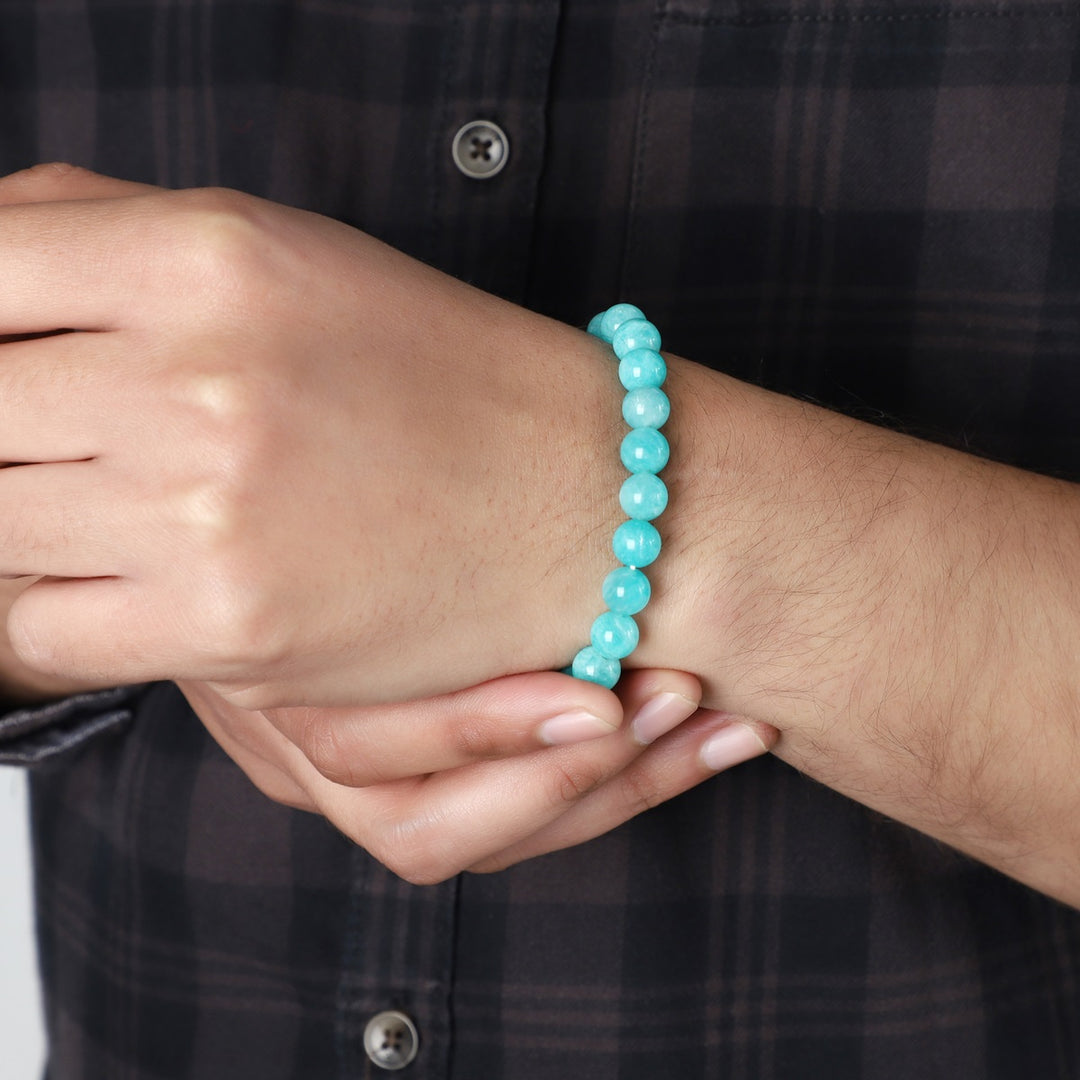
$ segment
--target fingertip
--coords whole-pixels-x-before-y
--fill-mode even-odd
[[[740,717],[725,717],[721,725],[710,733],[700,747],[698,757],[703,766],[713,772],[719,772],[768,753],[776,743],[780,733],[774,728]]]
[[[574,710],[551,717],[543,722],[538,729],[538,737],[543,744],[550,746],[574,744],[591,740],[613,734],[618,728],[594,714],[584,710]]]
[[[635,740],[641,745],[648,745],[680,724],[696,712],[700,701],[702,690],[699,680],[689,673],[664,669],[642,669],[629,672],[617,688],[625,713],[630,719],[631,731]]]
[[[556,671],[544,671],[505,676],[460,692],[456,697],[459,710],[475,716],[500,717],[512,716],[531,717],[536,721],[548,720],[568,714],[579,713],[591,715],[612,730],[617,729],[623,721],[623,703],[614,692],[594,683],[590,683]]]
[[[699,678],[687,672],[671,669],[653,668],[626,670],[616,690],[625,703],[631,699],[642,701],[667,693],[676,693],[698,704],[702,695],[702,688]]]
[[[698,707],[697,701],[677,692],[666,691],[648,699],[632,714],[631,731],[636,742],[643,746],[649,745],[676,727],[695,713]]]

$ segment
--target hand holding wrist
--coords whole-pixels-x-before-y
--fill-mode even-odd
[[[246,705],[383,701],[446,691],[512,671],[564,665],[596,611],[588,589],[608,564],[619,467],[596,449],[613,441],[619,406],[606,359],[587,336],[477,292],[337,223],[228,192],[157,192],[70,172],[13,181],[20,199],[0,206],[10,247],[1,276],[0,334],[68,328],[71,332],[4,344],[0,459],[27,464],[0,473],[5,525],[0,573],[46,575],[15,602],[10,623],[17,651],[33,668],[62,676],[114,682],[173,677],[211,682]],[[104,245],[111,252],[109,281],[97,277]]]

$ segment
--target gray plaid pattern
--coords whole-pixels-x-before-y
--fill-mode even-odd
[[[309,0],[4,0],[0,5],[0,169],[58,156],[124,176],[172,185],[226,184],[342,218],[479,285],[571,322],[623,297],[649,309],[675,350],[764,384],[1010,461],[1080,479],[1080,366],[1080,6],[1073,0]],[[389,1006],[406,1010],[421,1029],[422,1054],[404,1075],[444,1080],[723,1077],[729,1080],[1063,1078],[1080,1076],[1080,916],[765,759],[736,770],[586,846],[492,875],[422,889],[405,885],[320,821],[264,801],[205,736],[173,687],[161,685],[0,720],[8,757],[34,761],[33,806],[52,1080],[368,1077],[360,1037],[368,1016]],[[459,176],[447,153],[452,132],[477,115],[498,121],[513,139],[509,167],[484,184]]]

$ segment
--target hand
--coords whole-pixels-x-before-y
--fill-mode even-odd
[[[97,684],[59,678],[44,675],[26,666],[15,654],[3,629],[8,610],[15,599],[33,583],[33,579],[0,580],[0,706],[5,707],[34,704],[79,693],[104,688]]]
[[[214,737],[266,795],[287,805],[324,814],[336,827],[395,872],[414,883],[432,883],[465,869],[488,871],[589,840],[692,787],[718,771],[765,752],[777,739],[775,729],[696,708],[701,686],[686,673],[634,671],[620,683],[618,698],[602,688],[553,673],[509,677],[437,700],[363,710],[298,708],[255,712],[237,708],[203,685],[185,684],[181,688]]]
[[[460,284],[336,222],[231,192],[167,192],[49,167],[0,181],[0,335],[37,335],[0,344],[0,460],[19,465],[0,471],[0,574],[44,576],[14,602],[8,626],[18,655],[35,670],[93,681],[131,682],[163,677],[205,681],[245,707],[383,702],[453,690],[508,673],[562,666],[587,636],[603,574],[613,564],[607,542],[617,520],[619,391],[609,356],[592,339]]]
[[[685,674],[641,672],[629,676],[621,696],[550,673],[503,679],[440,699],[383,709],[242,709],[237,703],[376,701],[570,656],[594,614],[592,596],[610,559],[599,485],[612,503],[618,477],[594,465],[597,441],[615,442],[618,404],[610,361],[590,340],[476,293],[331,222],[227,193],[168,193],[52,167],[0,181],[9,292],[1,302],[0,459],[19,464],[0,475],[7,530],[1,572],[51,575],[29,587],[13,608],[9,625],[22,655],[36,667],[114,681],[177,677],[209,729],[269,796],[324,814],[391,866],[412,879],[435,880],[470,865],[489,868],[587,839],[765,747],[776,732],[707,713],[643,753],[644,746],[694,712],[701,687]],[[527,341],[529,332],[574,360],[567,372]],[[567,428],[552,445],[534,407],[559,416]],[[563,487],[579,487],[585,514],[563,512]],[[547,372],[539,387],[515,375],[522,363]],[[623,704],[634,721],[620,730]]]

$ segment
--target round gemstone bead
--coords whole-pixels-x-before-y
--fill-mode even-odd
[[[629,518],[646,521],[650,521],[659,516],[668,504],[668,492],[665,484],[659,477],[651,473],[640,473],[629,476],[620,489],[620,505]]]
[[[601,329],[604,313],[602,312],[595,315],[590,321],[586,329],[587,333],[599,338],[602,337],[602,331]]]
[[[660,353],[652,349],[639,348],[628,352],[619,362],[619,378],[626,391],[648,386],[659,387],[664,383],[667,373],[666,363]]]
[[[619,660],[630,655],[638,644],[639,632],[636,622],[631,616],[607,611],[597,617],[592,626],[591,635],[592,646],[602,657]]]
[[[630,520],[623,523],[616,529],[612,544],[614,553],[620,562],[629,567],[643,567],[649,565],[658,557],[661,547],[661,538],[655,527],[649,522],[641,520]]]
[[[646,575],[639,570],[626,566],[620,566],[609,573],[605,579],[602,588],[603,601],[611,611],[620,614],[635,615],[646,607],[651,596],[651,585]]]
[[[667,439],[659,430],[649,427],[631,429],[623,439],[620,450],[620,456],[623,464],[631,473],[658,473],[668,464],[670,449]]]
[[[600,315],[600,329],[599,336],[608,343],[612,342],[614,333],[622,323],[632,320],[644,320],[644,313],[634,305],[626,303],[621,303],[613,306]]]
[[[668,464],[671,446],[659,430],[669,419],[671,404],[662,388],[667,376],[667,365],[661,353],[661,334],[634,304],[617,304],[591,319],[587,332],[610,344],[619,362],[619,379],[627,392],[622,405],[623,418],[631,429],[621,442],[620,457],[630,475],[620,490],[620,502],[629,519],[616,528],[611,545],[620,565],[605,577],[602,593],[608,609],[593,622],[590,645],[579,651],[568,671],[575,677],[613,688],[621,675],[621,660],[630,655],[639,643],[639,629],[633,617],[647,606],[651,596],[651,584],[639,568],[650,565],[658,557],[663,541],[651,521],[665,510],[668,500],[667,487],[657,474]]]
[[[572,663],[571,674],[579,679],[596,683],[612,689],[618,681],[621,671],[619,660],[603,656],[592,646],[586,646],[577,653]]]
[[[642,317],[627,320],[620,323],[612,335],[611,344],[616,356],[621,360],[631,351],[641,348],[660,350],[661,338],[658,329],[649,321]]]
[[[659,428],[665,424],[670,414],[670,402],[664,391],[656,387],[643,387],[629,391],[625,396],[622,408],[622,413],[625,421],[632,428],[646,427]]]

